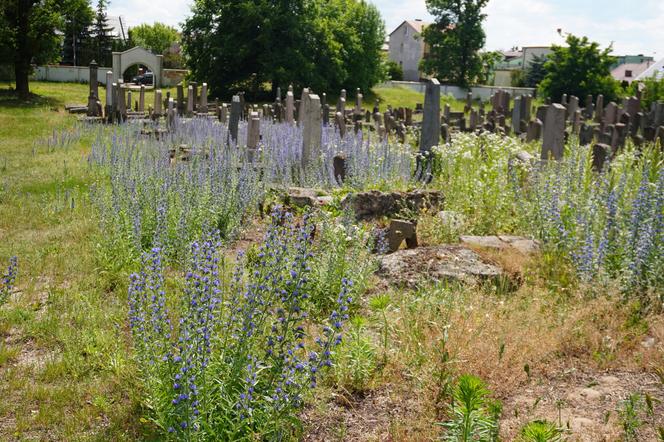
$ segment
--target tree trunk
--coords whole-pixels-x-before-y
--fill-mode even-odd
[[[14,59],[14,66],[16,81],[16,89],[19,99],[26,100],[29,96],[29,82],[30,64],[32,56],[29,43],[29,21],[30,11],[33,5],[32,0],[18,0],[17,23],[17,34],[16,51]]]

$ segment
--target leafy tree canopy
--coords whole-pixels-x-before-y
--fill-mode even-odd
[[[28,79],[32,63],[47,63],[59,59],[62,39],[55,31],[63,28],[63,16],[62,11],[68,8],[72,0],[1,0],[0,5],[0,57],[13,65],[15,74],[16,88],[19,97],[24,99],[29,96],[29,86]]]
[[[481,11],[487,4],[489,0],[426,0],[428,12],[435,17],[435,22],[423,31],[424,42],[429,46],[429,54],[422,62],[421,67],[427,74],[435,76],[442,81],[448,81],[460,86],[466,87],[479,80],[483,80],[485,76],[482,59],[478,51],[484,46],[486,36],[481,24],[486,17]]]
[[[195,79],[207,81],[215,93],[219,94],[246,89],[256,97],[268,83],[274,89],[292,84],[297,88],[308,86],[319,92],[332,91],[343,87],[367,89],[383,78],[380,50],[384,40],[384,24],[377,9],[364,1],[348,0],[196,0],[192,8],[192,16],[184,22],[182,37],[188,64]]]
[[[161,55],[165,53],[170,48],[172,44],[180,41],[180,35],[176,28],[156,21],[154,24],[143,24],[129,29],[129,39],[134,45],[142,47],[151,51],[156,54]]]
[[[589,94],[595,96],[603,93],[606,102],[617,100],[620,84],[610,75],[610,68],[616,59],[610,55],[612,50],[610,46],[602,50],[597,42],[590,42],[587,37],[579,37],[569,34],[566,38],[567,46],[552,46],[552,52],[548,57],[548,61],[543,65],[547,73],[539,86],[540,93],[551,98],[556,101],[560,100],[563,94],[574,95],[582,99]]]

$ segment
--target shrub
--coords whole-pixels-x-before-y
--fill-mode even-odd
[[[282,439],[290,437],[297,427],[296,410],[300,407],[308,390],[315,388],[324,369],[332,365],[334,347],[342,342],[341,331],[351,299],[348,293],[352,285],[349,280],[343,280],[337,299],[337,308],[329,315],[329,323],[315,340],[307,331],[316,328],[309,321],[305,307],[308,294],[305,290],[311,257],[312,227],[307,218],[297,228],[289,214],[276,212],[258,253],[258,260],[245,269],[240,259],[229,282],[222,278],[215,233],[192,245],[190,258],[184,280],[184,290],[172,299],[167,299],[165,273],[161,249],[155,248],[144,256],[141,272],[132,276],[129,292],[130,322],[136,356],[146,388],[146,408],[151,410],[151,418],[161,431],[172,440],[244,440],[259,434],[266,439]]]
[[[562,431],[550,422],[537,420],[530,422],[523,427],[520,432],[518,442],[562,442]]]

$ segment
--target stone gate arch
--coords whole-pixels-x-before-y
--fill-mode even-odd
[[[154,73],[154,87],[157,88],[161,86],[161,80],[163,60],[163,55],[156,55],[145,49],[138,46],[123,52],[113,52],[113,81],[116,82],[121,78],[126,70],[133,65],[139,64],[147,66]]]

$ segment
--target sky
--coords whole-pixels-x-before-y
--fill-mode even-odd
[[[613,43],[614,55],[650,55],[657,59],[664,58],[664,0],[490,0],[485,10],[487,18],[483,26],[487,35],[486,50],[506,50],[516,46],[545,46],[564,43],[557,31],[587,36],[605,47]],[[158,21],[178,27],[190,13],[191,0],[112,0],[108,10],[110,15],[121,15],[128,26]],[[427,12],[424,0],[371,0],[380,11],[385,21],[388,34],[406,19],[422,19],[430,22],[432,18]]]

